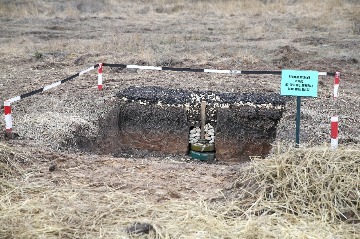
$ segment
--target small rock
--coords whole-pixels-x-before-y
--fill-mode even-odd
[[[49,171],[51,172],[55,171],[56,167],[56,164],[53,164],[49,166]]]
[[[149,234],[150,231],[154,229],[152,225],[148,223],[143,223],[137,222],[127,228],[126,231],[129,234],[141,234],[139,233],[145,234]]]

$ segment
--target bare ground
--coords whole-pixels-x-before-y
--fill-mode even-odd
[[[158,202],[175,198],[177,199],[194,200],[199,197],[209,199],[219,197],[223,190],[230,187],[232,180],[230,180],[236,173],[239,166],[235,164],[232,168],[227,165],[217,164],[210,164],[195,162],[187,158],[173,157],[156,158],[152,157],[142,158],[123,158],[95,155],[52,152],[36,149],[25,148],[20,147],[19,149],[25,150],[27,154],[34,156],[38,161],[34,162],[30,161],[24,163],[23,168],[30,176],[26,183],[35,183],[42,181],[45,185],[58,187],[67,186],[77,188],[81,185],[92,188],[103,187],[123,191],[121,192],[148,198],[149,200]]]

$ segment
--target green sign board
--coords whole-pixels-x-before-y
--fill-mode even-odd
[[[282,70],[281,89],[281,95],[296,96],[300,96],[317,97],[318,85],[318,71],[309,71],[287,70]]]

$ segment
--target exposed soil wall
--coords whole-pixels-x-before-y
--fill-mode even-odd
[[[153,151],[171,154],[187,154],[189,125],[187,119],[185,110],[181,108],[169,107],[164,108],[154,105],[143,105],[136,103],[128,103],[120,102],[110,114],[105,127],[102,131],[101,136],[98,142],[100,151],[104,153],[112,153],[133,152],[133,149],[145,151]]]
[[[250,156],[261,156],[263,157],[267,155],[271,149],[271,145],[276,136],[276,126],[282,115],[282,110],[270,109],[258,109],[246,106],[248,107],[241,107],[230,109],[219,109],[218,111],[215,146],[216,148],[216,159],[223,161],[241,161],[248,160]]]

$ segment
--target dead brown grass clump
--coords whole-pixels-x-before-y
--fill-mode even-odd
[[[359,147],[355,148],[346,147],[336,150],[331,150],[328,147],[324,148],[317,148],[292,150],[286,153],[276,154],[265,160],[254,160],[247,168],[242,171],[242,175],[236,183],[236,187],[239,189],[242,196],[241,202],[248,201],[245,205],[246,209],[244,214],[248,216],[255,215],[268,215],[276,213],[283,213],[301,216],[309,216],[317,218],[322,221],[327,221],[332,222],[340,220],[345,220],[349,222],[360,222],[360,152]]]
[[[8,182],[8,178],[18,176],[23,174],[22,170],[18,165],[19,162],[24,163],[28,161],[28,156],[27,156],[22,152],[20,152],[11,147],[8,146],[2,143],[0,143],[0,193],[5,191],[8,187],[9,188],[13,186]]]

